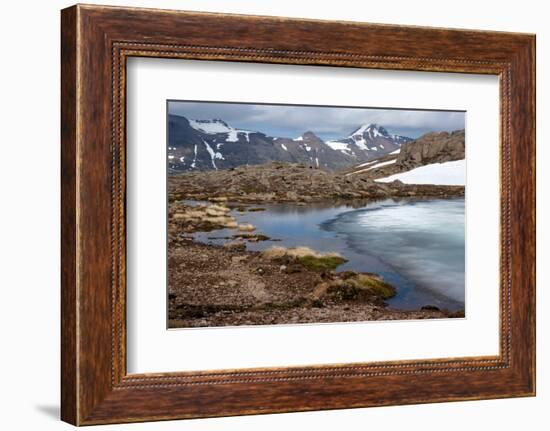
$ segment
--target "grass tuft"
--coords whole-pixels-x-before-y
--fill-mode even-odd
[[[351,301],[373,299],[387,299],[395,296],[396,292],[395,288],[380,277],[373,274],[358,274],[342,273],[344,279],[339,279],[333,282],[329,287],[326,292],[332,298],[339,301]]]
[[[306,255],[297,258],[302,265],[307,268],[315,271],[319,271],[334,270],[340,265],[346,262],[346,259],[340,256],[331,255],[329,256],[320,256]]]

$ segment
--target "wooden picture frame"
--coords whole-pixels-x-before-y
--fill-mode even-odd
[[[217,14],[78,5],[62,11],[61,43],[62,171],[62,234],[61,419],[75,425],[82,425],[406,404],[526,396],[535,395],[535,35],[523,34]],[[500,77],[501,198],[500,325],[500,354],[496,356],[277,368],[128,375],[126,371],[125,274],[125,123],[126,59],[132,56],[336,66],[362,68],[490,74]]]

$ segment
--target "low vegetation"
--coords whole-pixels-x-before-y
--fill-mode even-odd
[[[333,252],[325,253],[320,253],[308,247],[300,247],[288,248],[275,246],[269,248],[262,252],[262,256],[269,259],[276,260],[282,264],[299,263],[306,268],[315,271],[330,271],[334,270],[339,266],[347,261],[347,260],[337,253]]]
[[[388,299],[396,295],[396,289],[391,285],[383,280],[380,276],[373,274],[365,274],[349,272],[340,274],[340,278],[330,283],[326,291],[328,296],[338,300],[351,300],[380,299]]]

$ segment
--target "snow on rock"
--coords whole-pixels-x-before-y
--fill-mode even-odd
[[[350,150],[349,145],[348,143],[336,141],[326,141],[325,143],[334,150],[340,151],[341,152],[347,155],[354,155],[352,151]]]
[[[238,137],[238,131],[233,129],[228,132],[228,136],[226,140],[228,142],[238,142],[239,138]]]
[[[282,146],[283,150],[288,151],[288,149],[285,145],[281,143],[281,148]]]
[[[217,170],[217,167],[215,163],[215,159],[219,159],[223,160],[223,156],[221,153],[217,152],[214,151],[207,142],[203,140],[203,144],[204,143],[207,150],[211,157],[211,161],[213,166],[213,168]]]
[[[293,141],[302,141],[303,139],[303,137],[301,136],[294,138]]]
[[[227,124],[223,121],[218,119],[208,120],[197,120],[189,119],[189,123],[191,126],[193,128],[204,133],[211,134],[223,133],[227,133],[233,129]]]
[[[378,163],[372,166],[353,172],[346,174],[346,176],[355,174],[372,170],[381,167],[389,165],[396,163],[396,159],[392,160]],[[360,166],[367,165],[369,164],[362,164],[364,165],[360,165]],[[369,162],[372,163],[374,162]]]
[[[365,150],[366,151],[370,150],[367,146],[364,138],[363,135],[355,135],[350,138],[353,139],[355,143],[361,150]]]
[[[249,134],[254,132],[244,130],[232,129],[232,130],[228,132],[228,136],[226,140],[228,142],[238,142],[239,140],[239,134],[243,135],[248,143],[249,142],[250,142]]]
[[[191,168],[195,168],[196,166],[197,150],[197,144],[195,144],[194,147],[194,157],[193,161],[191,165]]]
[[[464,160],[453,161],[422,166],[403,173],[392,175],[388,177],[375,180],[374,181],[388,183],[395,180],[399,180],[406,184],[424,184],[447,185],[465,185],[466,181],[466,161]]]
[[[355,136],[359,135],[363,136],[366,132],[371,140],[377,137],[383,137],[388,138],[390,137],[385,129],[377,124],[370,123],[361,126],[352,133],[348,138],[354,139]]]
[[[396,155],[400,153],[401,149],[399,148],[394,151],[388,154],[392,155]]]
[[[330,146],[332,149],[336,150],[345,151],[349,151],[349,148],[347,143],[336,141],[326,141],[326,144]]]
[[[192,128],[201,132],[208,134],[212,134],[227,133],[227,142],[239,142],[239,134],[244,135],[245,139],[249,142],[249,134],[254,132],[247,130],[236,129],[226,123],[222,120],[218,119],[208,120],[198,120],[188,119],[189,123]]]
[[[373,161],[366,162],[358,165],[356,166],[358,167],[363,167],[371,165],[377,163],[377,161],[375,160]]]

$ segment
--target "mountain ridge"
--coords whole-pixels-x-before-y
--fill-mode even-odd
[[[335,170],[344,169],[358,163],[382,156],[398,149],[404,143],[414,141],[409,137],[389,134],[384,127],[373,123],[361,125],[346,137],[335,140],[323,140],[309,129],[297,138],[274,137],[258,131],[235,128],[221,118],[207,119],[189,119],[183,116],[171,114],[168,117],[168,168],[171,173],[199,170],[210,170],[229,169],[244,165],[256,165],[274,161],[304,164],[312,168]]]

